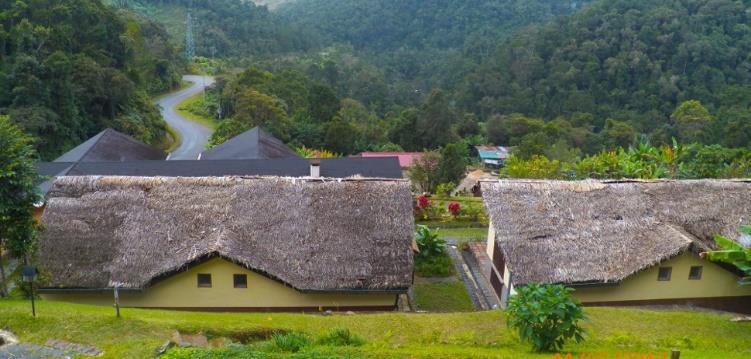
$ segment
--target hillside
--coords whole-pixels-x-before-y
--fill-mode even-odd
[[[705,128],[705,143],[724,143],[729,146],[746,146],[751,132],[749,101],[751,94],[751,59],[747,56],[751,50],[750,3],[730,0],[702,0],[689,2],[676,0],[616,0],[597,2],[573,16],[560,19],[552,24],[525,29],[514,35],[494,56],[490,56],[465,79],[465,86],[456,92],[468,109],[483,115],[519,113],[547,119],[576,117],[597,129],[603,128],[606,118],[624,121],[637,132],[648,134],[657,143],[669,142],[672,135],[678,137],[671,115],[681,102],[692,99],[699,100],[716,119],[712,127]],[[738,131],[745,134],[746,140],[741,140]]]
[[[151,105],[148,94],[168,90],[179,83],[179,63],[162,27],[140,16],[126,12],[117,13],[96,0],[21,0],[13,2],[0,2],[0,113],[7,114],[25,130],[38,138],[37,146],[41,156],[47,159],[52,158],[109,126],[132,135],[145,142],[155,144],[164,138],[165,128],[156,109]]]
[[[381,50],[392,50],[400,48],[448,48],[463,47],[468,41],[481,41],[492,38],[496,41],[515,29],[530,24],[545,22],[558,16],[572,13],[588,1],[560,0],[467,0],[461,1],[439,0],[299,0],[283,6],[278,10],[282,15],[303,26],[317,29],[335,41],[349,43],[358,49]]]
[[[164,25],[170,34],[174,45],[184,52],[185,45],[186,21],[188,10],[190,10],[193,22],[193,31],[196,55],[208,57],[244,57],[302,51],[312,48],[316,42],[315,38],[312,34],[299,30],[269,11],[267,7],[255,5],[252,1],[236,0],[161,0],[157,1],[137,0],[105,0],[111,6],[128,8],[145,15]]]

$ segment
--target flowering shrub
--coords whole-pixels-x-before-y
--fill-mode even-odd
[[[461,205],[457,202],[450,202],[448,205],[448,210],[451,215],[455,218],[458,217],[461,212]]]
[[[430,199],[427,196],[423,195],[419,195],[417,199],[417,207],[421,210],[423,210],[429,207],[430,207],[431,203]]]

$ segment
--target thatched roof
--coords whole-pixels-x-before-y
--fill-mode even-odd
[[[60,177],[54,183],[42,221],[46,228],[40,239],[39,261],[42,268],[51,274],[46,288],[110,288],[119,283],[123,288],[145,288],[155,281],[211,257],[221,257],[303,291],[402,290],[411,285],[413,266],[411,247],[414,227],[409,184],[403,180],[363,179],[330,179],[210,177],[195,178],[139,177]]]
[[[751,222],[751,181],[735,180],[657,181],[583,181],[579,182],[502,180],[482,183],[484,201],[495,230],[496,240],[503,251],[515,285],[534,282],[557,283],[617,282],[637,272],[691,249],[702,250],[714,247],[713,237],[718,234],[738,239],[738,226]]]

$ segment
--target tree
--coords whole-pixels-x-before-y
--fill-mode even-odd
[[[511,328],[516,329],[522,341],[530,343],[535,351],[557,351],[563,348],[565,341],[573,338],[577,343],[583,341],[584,330],[579,326],[579,322],[585,318],[581,304],[569,296],[573,289],[567,288],[562,285],[540,284],[529,284],[516,288],[517,293],[509,299],[507,311],[508,319],[507,325]]]
[[[245,124],[249,129],[257,126],[261,126],[283,141],[289,140],[289,120],[282,104],[277,98],[265,94],[253,89],[245,91],[236,101],[235,106],[235,114],[234,119]]]
[[[5,251],[27,263],[35,251],[35,242],[38,226],[33,216],[34,204],[40,200],[35,187],[38,177],[34,164],[37,160],[32,139],[11,122],[7,116],[0,116],[0,148],[3,152],[0,156],[0,272],[2,283],[0,294],[4,295],[6,291],[4,267],[2,259]]]
[[[698,100],[689,100],[680,104],[672,114],[671,119],[677,128],[679,139],[684,143],[700,142],[701,143],[705,142],[710,138],[709,129],[713,121],[713,118],[705,107]]]
[[[449,105],[449,99],[443,91],[435,89],[428,97],[426,101],[420,109],[417,121],[417,131],[420,137],[422,147],[427,148],[436,148],[441,147],[457,139],[457,135],[452,131],[453,125],[457,122],[457,118],[453,110]]]
[[[325,140],[327,149],[328,149],[336,153],[345,154],[351,154],[354,148],[354,141],[358,135],[355,127],[349,123],[337,117],[327,125]]]
[[[467,156],[466,146],[462,142],[448,144],[440,151],[441,157],[438,166],[439,183],[459,183],[463,178],[466,172]]]
[[[308,104],[309,102],[309,112],[313,120],[322,123],[330,121],[337,113],[340,109],[340,102],[334,90],[327,86],[320,84],[316,84],[311,87],[309,91]]]
[[[439,174],[438,170],[441,157],[441,153],[434,151],[426,151],[421,157],[415,160],[407,172],[407,176],[418,191],[427,192],[433,192],[439,182]]]

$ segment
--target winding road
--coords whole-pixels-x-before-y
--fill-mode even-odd
[[[211,134],[211,130],[197,123],[188,120],[178,114],[176,110],[176,106],[188,98],[203,91],[203,89],[214,83],[214,78],[207,76],[185,75],[182,79],[193,83],[190,87],[165,96],[158,100],[157,104],[164,119],[180,136],[180,144],[169,156],[168,160],[195,160],[204,149]]]

